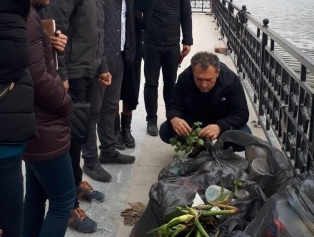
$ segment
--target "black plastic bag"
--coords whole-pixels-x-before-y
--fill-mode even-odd
[[[191,159],[187,159],[183,158],[175,157],[173,161],[160,172],[158,179],[161,180],[173,177],[184,176],[188,176],[200,174],[210,172],[214,177],[218,172],[220,176],[222,175],[235,174],[242,177],[245,169],[246,170],[249,164],[247,160],[233,152],[231,148],[226,150],[214,148],[212,149],[210,154],[206,153],[202,153],[200,157]]]
[[[162,225],[164,222],[161,214],[158,205],[154,204],[152,200],[150,200],[142,216],[138,222],[136,223],[131,232],[130,237],[141,237],[149,236],[151,237],[156,235],[154,234],[145,234],[149,231],[157,227]]]
[[[289,236],[307,237],[314,236],[314,188],[313,171],[308,171],[310,172],[298,176],[292,179],[280,189],[280,191],[271,197],[265,204],[254,220],[249,224],[245,230],[245,233],[253,237],[265,237],[269,236],[276,237],[291,237]],[[307,178],[313,178],[311,179],[305,179]]]

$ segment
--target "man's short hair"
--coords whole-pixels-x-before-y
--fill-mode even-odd
[[[196,65],[198,65],[205,71],[210,66],[212,66],[217,69],[216,70],[220,69],[220,61],[217,55],[215,54],[204,51],[203,52],[199,52],[194,55],[191,60],[191,65],[193,69]]]

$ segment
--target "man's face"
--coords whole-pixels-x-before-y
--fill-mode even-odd
[[[203,70],[200,65],[196,65],[193,69],[193,73],[194,79],[196,85],[200,91],[205,93],[210,91],[215,85],[220,72],[219,68],[218,70],[214,67],[213,66],[209,66],[206,70]]]

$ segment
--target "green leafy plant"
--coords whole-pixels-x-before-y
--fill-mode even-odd
[[[188,136],[184,136],[184,137],[176,135],[175,137],[170,139],[170,144],[175,147],[174,150],[176,153],[183,152],[186,154],[190,152],[195,146],[200,147],[204,147],[205,145],[205,140],[200,137],[199,136],[199,132],[201,131],[201,127],[202,123],[198,121],[194,123],[193,129]]]
[[[213,218],[215,216],[220,215],[220,216],[224,215],[225,216],[234,215],[238,213],[238,208],[226,204],[230,202],[230,200],[225,200],[212,203],[208,204],[194,207],[188,207],[186,204],[185,207],[180,206],[176,207],[182,214],[179,214],[179,216],[175,217],[167,223],[165,223],[161,226],[150,231],[146,234],[157,234],[158,237],[173,237],[177,236],[181,234],[180,236],[193,237],[191,236],[209,237],[211,232],[217,232],[217,224]],[[220,210],[211,210],[215,206],[220,208]]]

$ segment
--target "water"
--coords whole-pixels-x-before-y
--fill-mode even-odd
[[[239,6],[246,5],[248,13],[249,11],[253,17],[258,20],[262,23],[262,20],[266,18],[269,19],[269,27],[278,33],[287,40],[314,58],[314,26],[313,28],[314,20],[314,0],[234,0],[233,3]]]

